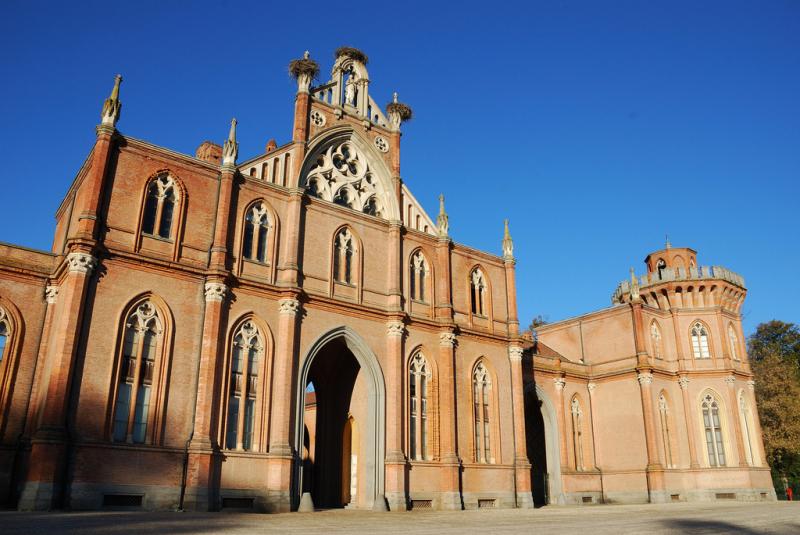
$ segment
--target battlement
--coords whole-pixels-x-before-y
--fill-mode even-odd
[[[746,289],[744,277],[721,266],[705,266],[693,267],[688,269],[680,267],[673,269],[668,267],[637,277],[638,289],[642,293],[654,286],[670,282],[697,282],[719,280],[727,282],[742,289]],[[624,303],[630,301],[630,296],[632,280],[625,280],[619,284],[612,296],[612,304]]]

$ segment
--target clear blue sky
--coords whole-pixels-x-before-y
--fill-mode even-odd
[[[745,276],[750,293],[743,308],[746,332],[772,317],[800,323],[800,185],[800,1],[697,2],[589,1],[447,3],[369,2],[253,2],[51,2],[5,0],[1,19],[0,150],[3,164],[0,240],[37,248],[49,249],[58,204],[91,146],[102,103],[117,72],[123,73],[121,132],[188,154],[204,139],[224,140],[231,116],[239,118],[240,161],[260,153],[271,136],[280,144],[289,140],[295,87],[286,74],[286,63],[308,49],[329,74],[333,49],[344,44],[361,48],[370,56],[371,95],[385,103],[395,89],[414,108],[415,119],[404,127],[402,175],[415,194],[435,218],[438,193],[445,192],[453,237],[460,243],[499,253],[503,218],[509,217],[516,247],[521,322],[541,313],[553,321],[608,306],[612,291],[633,265],[641,272],[644,255],[661,247],[668,232],[673,245],[695,247],[702,264],[721,264]]]

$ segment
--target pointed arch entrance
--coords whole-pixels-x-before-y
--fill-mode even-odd
[[[527,446],[527,454],[531,464],[531,480],[534,505],[538,507],[549,504],[560,504],[564,503],[562,490],[558,427],[555,409],[551,401],[537,383],[531,382],[526,385],[524,391],[525,419]]]
[[[340,507],[348,505],[385,510],[384,485],[385,428],[385,386],[382,371],[375,355],[359,335],[349,327],[343,326],[331,330],[314,342],[301,363],[298,376],[294,440],[295,450],[312,452],[311,458],[297,464],[293,486],[293,504],[297,506],[302,492],[311,492],[316,507]],[[309,385],[313,385],[314,411],[307,410]],[[351,412],[351,404],[358,400],[361,421],[356,420]],[[346,457],[357,458],[357,464],[348,466]],[[354,401],[353,392],[357,388],[364,394]],[[355,422],[358,431],[353,434]],[[313,422],[305,421],[309,417],[313,418]]]

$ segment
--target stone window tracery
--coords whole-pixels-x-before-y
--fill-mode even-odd
[[[721,467],[726,465],[720,416],[720,407],[718,402],[713,395],[709,393],[704,396],[701,406],[704,428],[704,433],[708,457],[709,466],[714,467]]]
[[[695,359],[706,359],[710,358],[710,353],[707,328],[700,322],[695,322],[692,327],[691,334],[692,348],[693,354]]]
[[[149,442],[152,435],[152,424],[155,413],[155,405],[151,399],[153,390],[158,381],[157,357],[163,348],[163,324],[156,307],[149,299],[137,304],[125,320],[122,336],[120,362],[116,390],[112,437],[115,442],[143,443]]]
[[[147,188],[142,224],[142,234],[154,236],[170,240],[173,223],[173,220],[179,198],[177,185],[172,176],[167,173],[162,173],[151,180]]]
[[[267,262],[267,241],[270,225],[268,213],[263,203],[257,203],[248,209],[245,219],[243,246],[242,254],[247,259],[263,263]]]
[[[4,362],[8,360],[5,355],[8,340],[11,334],[11,331],[7,315],[4,309],[0,306],[0,366],[2,366]]]
[[[254,432],[256,425],[257,402],[260,388],[259,372],[264,354],[264,343],[262,334],[252,320],[247,320],[239,327],[234,336],[230,354],[225,432],[225,448],[231,450],[241,450],[250,451],[254,449]]]
[[[481,361],[475,366],[472,377],[473,395],[474,445],[475,454],[474,461],[480,463],[494,463],[494,458],[492,454],[491,426],[492,422],[490,401],[492,384],[490,376],[485,364]]]
[[[429,422],[428,415],[428,393],[431,376],[429,365],[422,353],[417,353],[411,360],[409,372],[409,448],[410,458],[414,460],[424,460],[429,459],[428,436],[429,436],[428,427]]]
[[[662,338],[659,326],[654,320],[651,324],[651,328],[650,333],[653,350],[653,356],[659,359],[663,358],[662,343]]]
[[[353,284],[354,278],[355,249],[354,238],[349,229],[344,227],[336,236],[335,240],[333,264],[333,269],[334,281],[347,284]]]
[[[475,268],[472,272],[470,279],[470,287],[471,309],[472,314],[480,316],[486,316],[486,290],[487,288],[484,276],[480,268]]]
[[[427,286],[429,278],[429,270],[427,262],[421,250],[412,255],[410,263],[410,276],[409,278],[411,299],[422,302],[427,302],[428,297],[427,294],[428,290]]]
[[[576,470],[581,471],[585,469],[584,465],[583,438],[583,412],[579,401],[577,397],[573,397],[570,406],[572,421],[572,428],[574,464]]]
[[[383,203],[386,192],[369,167],[366,157],[351,141],[347,140],[332,145],[318,155],[314,164],[300,183],[309,195],[377,217],[385,217],[386,211]]]

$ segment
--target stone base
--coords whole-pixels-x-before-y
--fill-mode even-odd
[[[468,510],[483,508],[506,509],[511,509],[516,508],[516,497],[514,492],[508,492],[486,491],[488,492],[464,493],[463,496],[464,508]]]
[[[178,510],[180,501],[180,487],[147,485],[97,484],[93,483],[74,483],[70,486],[68,507],[74,510],[87,510],[110,509],[163,511],[168,510]],[[140,505],[121,505],[113,502],[114,497],[141,497]],[[112,499],[111,503],[106,502],[107,496]]]
[[[519,493],[519,491],[516,495],[516,500],[517,508],[524,509],[533,509],[534,507],[533,497],[531,492],[525,492]]]
[[[462,498],[460,492],[442,492],[439,496],[439,509],[444,510],[463,510],[463,505]]]
[[[18,503],[18,509],[21,511],[47,511],[54,509],[55,498],[54,494],[55,486],[53,483],[45,482],[25,482]]]
[[[404,492],[386,492],[386,502],[388,503],[388,507],[390,511],[406,511],[408,508],[408,503]]]

